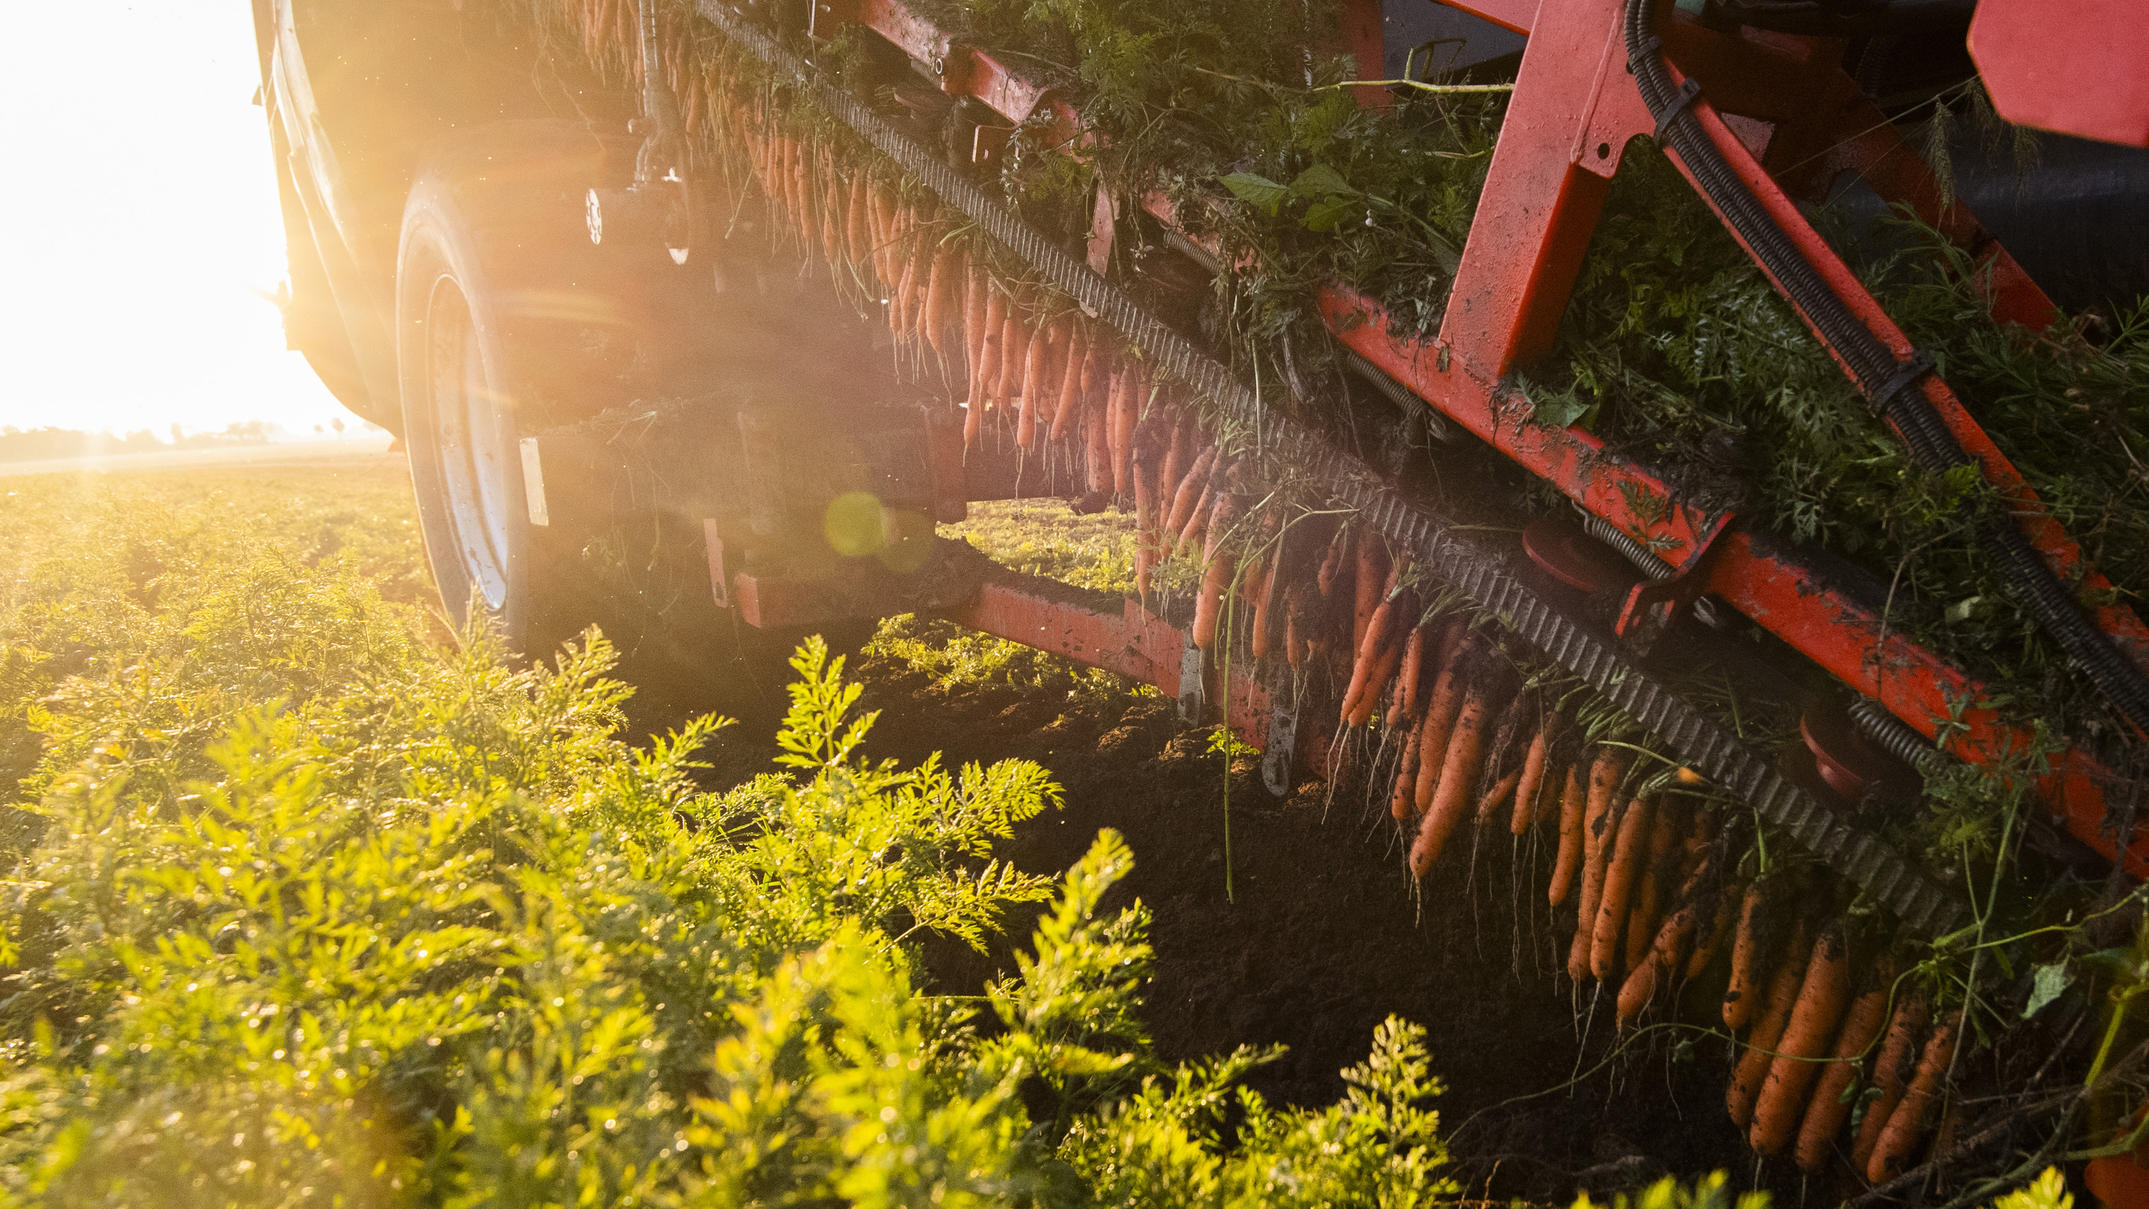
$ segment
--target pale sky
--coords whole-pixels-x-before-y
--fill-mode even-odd
[[[0,425],[94,429],[220,429],[234,421],[264,419],[303,434],[345,413],[297,354],[285,351],[276,307],[253,291],[273,293],[284,274],[282,237],[263,111],[249,103],[258,82],[250,7],[244,0],[68,0],[6,5],[6,35],[0,38]]]

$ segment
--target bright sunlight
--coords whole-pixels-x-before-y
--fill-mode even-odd
[[[8,149],[0,200],[0,273],[9,284],[9,302],[0,308],[0,426],[125,430],[212,429],[257,418],[300,434],[347,415],[296,352],[286,352],[273,295],[284,274],[283,243],[264,113],[250,102],[258,82],[249,5],[233,2],[166,4],[73,0],[10,7],[8,37],[0,42],[0,145]]]

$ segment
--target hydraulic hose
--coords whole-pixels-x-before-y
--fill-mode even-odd
[[[1746,186],[1691,110],[1699,89],[1691,81],[1675,86],[1652,28],[1653,0],[1626,0],[1624,29],[1629,69],[1657,126],[1658,142],[1676,154],[1710,201],[1846,366],[1871,407],[1897,431],[1917,465],[1942,472],[1973,462],[1926,396],[1922,383],[1933,367],[1929,356],[1916,352],[1903,361],[1828,287],[1824,278]],[[2007,514],[1998,510],[1978,526],[1982,543],[2023,597],[2045,632],[2085,671],[2098,691],[2140,735],[2149,735],[2149,677],[2085,616],[2073,596]]]

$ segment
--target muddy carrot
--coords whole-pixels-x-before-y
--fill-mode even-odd
[[[1146,604],[1151,582],[1151,572],[1156,559],[1154,530],[1156,506],[1153,478],[1148,469],[1153,456],[1146,446],[1136,452],[1134,495],[1137,524],[1136,570],[1138,598]]]
[[[1198,598],[1192,634],[1195,646],[1207,651],[1214,645],[1224,593],[1231,583],[1235,569],[1235,559],[1222,548],[1224,537],[1237,515],[1235,496],[1220,492],[1209,525],[1208,541],[1203,553],[1205,571],[1202,588]]]
[[[1129,363],[1125,377],[1125,392],[1113,435],[1115,454],[1115,483],[1122,483],[1131,473],[1131,453],[1132,435],[1150,396],[1151,382],[1146,369],[1138,363]]]
[[[1414,793],[1420,755],[1420,730],[1411,728],[1403,747],[1391,796],[1391,817],[1399,823],[1407,821],[1414,805]]]
[[[1419,777],[1414,793],[1414,812],[1422,815],[1430,808],[1455,722],[1461,710],[1466,693],[1463,671],[1467,651],[1465,642],[1459,637],[1448,648],[1448,654],[1435,678],[1433,692],[1428,702],[1421,736]]]
[[[1762,892],[1758,884],[1749,888],[1741,908],[1733,944],[1730,980],[1724,995],[1722,1017],[1726,1026],[1735,1032],[1745,1028],[1759,1006],[1757,995],[1761,973]]]
[[[1162,498],[1163,505],[1168,508],[1170,501],[1168,493],[1174,490],[1178,481],[1186,469],[1192,456],[1192,440],[1189,435],[1190,425],[1181,421],[1171,426],[1171,435],[1162,463],[1161,478],[1165,494]]]
[[[1583,854],[1577,926],[1569,958],[1569,976],[1579,983],[1590,975],[1595,931],[1607,868],[1616,837],[1613,830],[1617,789],[1624,775],[1625,757],[1614,748],[1601,748],[1591,764],[1583,826]]]
[[[1877,1148],[1884,1130],[1904,1096],[1918,1040],[1923,1033],[1929,1018],[1928,1006],[1921,997],[1913,995],[1902,1000],[1896,1008],[1881,1045],[1872,1073],[1872,1083],[1880,1094],[1869,1101],[1851,1154],[1853,1166],[1860,1171],[1866,1170]]]
[[[1302,582],[1290,582],[1285,589],[1284,651],[1287,665],[1295,671],[1303,668],[1307,659],[1309,642],[1304,633],[1310,621],[1310,598],[1313,594],[1310,586]]]
[[[1337,581],[1342,572],[1348,553],[1355,548],[1353,536],[1349,530],[1338,529],[1332,537],[1317,571],[1316,583],[1322,598],[1332,598],[1335,593]]]
[[[1645,956],[1633,965],[1621,987],[1617,1005],[1617,1026],[1624,1029],[1644,1011],[1660,987],[1669,981],[1671,972],[1678,960],[1679,950],[1692,935],[1699,923],[1700,906],[1696,900],[1691,899],[1671,914],[1656,931]]]
[[[1391,642],[1384,644],[1374,663],[1367,685],[1350,716],[1348,725],[1361,726],[1369,722],[1373,711],[1379,702],[1380,691],[1393,676],[1401,659],[1402,653],[1401,643]]]
[[[934,257],[926,291],[925,322],[925,337],[936,353],[945,354],[945,338],[960,303],[965,275],[963,253],[954,245],[943,245]]]
[[[1049,329],[1041,327],[1027,344],[1019,385],[1021,399],[1017,433],[1017,446],[1026,449],[1034,448],[1038,438],[1039,402],[1049,349]]]
[[[1746,1046],[1727,1090],[1726,1107],[1732,1121],[1742,1129],[1750,1125],[1758,1094],[1773,1063],[1774,1052],[1790,1019],[1810,956],[1800,928],[1794,931],[1793,941],[1770,978],[1763,1005],[1747,1038]]]
[[[1365,631],[1384,595],[1389,568],[1383,540],[1368,526],[1360,531],[1355,568],[1352,641],[1354,650],[1362,643]]]
[[[1809,1094],[1850,1000],[1849,948],[1840,932],[1831,928],[1814,947],[1793,1008],[1756,1101],[1748,1137],[1750,1146],[1761,1155],[1774,1156],[1789,1144],[1797,1128]]]
[[[1003,409],[1010,408],[1020,389],[1022,375],[1031,342],[1023,314],[1025,306],[1018,300],[1010,302],[1003,323],[1000,371],[990,397],[994,406]]]
[[[1549,751],[1562,715],[1555,711],[1545,718],[1533,735],[1525,755],[1520,776],[1517,783],[1514,811],[1511,821],[1511,834],[1518,836],[1525,834],[1534,823],[1539,799],[1544,783]]]
[[[1809,1172],[1818,1171],[1824,1164],[1852,1109],[1845,1097],[1867,1051],[1880,1035],[1887,1020],[1887,1006],[1892,969],[1884,964],[1878,984],[1852,1002],[1836,1039],[1831,1060],[1818,1076],[1801,1123],[1794,1154],[1799,1168]]]
[[[1200,547],[1217,498],[1228,489],[1228,462],[1220,457],[1213,467],[1199,499],[1189,518],[1186,528],[1178,535],[1176,553],[1185,554]],[[1109,479],[1109,465],[1105,476]]]
[[[1407,638],[1402,662],[1398,671],[1398,682],[1401,687],[1401,695],[1398,705],[1398,715],[1411,720],[1418,718],[1418,707],[1421,696],[1421,682],[1424,672],[1424,653],[1428,642],[1429,626],[1419,625],[1411,629]]]
[[[1697,977],[1708,967],[1729,937],[1743,897],[1733,886],[1726,885],[1718,889],[1713,917],[1687,961],[1684,973],[1687,978]]]
[[[1217,456],[1216,446],[1210,446],[1202,450],[1177,486],[1171,506],[1163,522],[1164,533],[1174,538],[1186,527]]]
[[[821,196],[821,245],[825,259],[832,271],[841,256],[842,221],[843,217],[841,188],[837,176],[832,172],[827,174],[826,185]]]
[[[1071,318],[1067,325],[1067,344],[1049,430],[1050,439],[1059,440],[1065,436],[1081,397],[1080,383],[1082,366],[1088,355],[1088,338],[1086,326]],[[1156,486],[1157,506],[1160,511],[1170,502],[1163,495],[1175,484],[1172,478],[1173,468],[1167,458],[1160,472]]]
[[[1639,882],[1633,894],[1626,926],[1623,970],[1630,971],[1640,964],[1659,928],[1665,881],[1679,872],[1671,867],[1681,825],[1678,809],[1671,803],[1660,801],[1656,805],[1647,851]]]
[[[1378,604],[1370,621],[1361,634],[1354,659],[1352,676],[1342,701],[1341,716],[1347,724],[1356,713],[1361,697],[1372,695],[1377,687],[1370,682],[1371,675],[1385,649],[1397,615],[1398,601],[1391,598]]]
[[[1474,818],[1481,824],[1493,816],[1501,803],[1511,799],[1521,774],[1521,769],[1511,769],[1478,798]]]
[[[1422,878],[1438,859],[1446,843],[1462,819],[1482,752],[1481,745],[1487,728],[1490,709],[1481,692],[1473,689],[1466,697],[1448,739],[1433,797],[1408,857],[1412,876]]]
[[[855,264],[869,257],[872,250],[870,223],[870,186],[865,176],[855,178],[849,193],[846,221],[846,241],[848,257]]]
[[[1926,1043],[1907,1088],[1880,1133],[1864,1172],[1870,1181],[1879,1184],[1900,1174],[1908,1166],[1916,1147],[1923,1139],[1956,1049],[1961,1017],[1959,1011],[1936,1028]]]
[[[1556,908],[1563,902],[1571,891],[1580,868],[1583,849],[1583,822],[1587,795],[1582,783],[1581,765],[1578,761],[1569,765],[1562,790],[1559,841],[1554,869],[1548,891],[1549,905]]]
[[[1616,838],[1605,874],[1591,948],[1591,971],[1597,979],[1608,979],[1617,972],[1620,953],[1618,946],[1631,903],[1630,897],[1640,880],[1654,815],[1654,801],[1644,798],[1631,801],[1621,815]]]
[[[1116,494],[1125,492],[1128,471],[1125,452],[1120,444],[1123,429],[1122,418],[1129,409],[1128,398],[1131,390],[1132,366],[1124,363],[1110,375],[1104,413],[1108,447],[1111,453],[1113,490]]]

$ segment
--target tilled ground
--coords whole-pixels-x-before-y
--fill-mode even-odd
[[[1772,1183],[1781,1203],[1825,1199],[1828,1189],[1802,1187],[1783,1163],[1756,1169],[1721,1107],[1730,1061],[1725,1044],[1691,1029],[1663,1027],[1624,1039],[1612,1030],[1612,992],[1576,997],[1562,976],[1567,934],[1555,934],[1543,902],[1545,853],[1517,845],[1500,826],[1453,853],[1419,889],[1410,884],[1384,810],[1369,812],[1363,792],[1307,780],[1284,801],[1267,795],[1250,760],[1229,775],[1232,895],[1225,894],[1225,762],[1156,695],[943,689],[902,661],[869,658],[857,667],[865,708],[881,711],[867,754],[913,763],[938,750],[951,763],[1025,757],[1046,765],[1066,789],[1066,807],[1024,824],[1000,852],[1025,870],[1048,871],[1071,866],[1102,827],[1125,833],[1138,866],[1116,893],[1149,905],[1156,958],[1147,1021],[1162,1052],[1175,1059],[1281,1042],[1289,1052],[1253,1081],[1266,1095],[1298,1103],[1326,1103],[1342,1092],[1339,1070],[1364,1058],[1374,1026],[1391,1013],[1424,1024],[1446,1093],[1440,1105],[1459,1173],[1474,1194],[1565,1203],[1578,1187],[1607,1192],[1658,1174],[1730,1169],[1738,1181]],[[927,954],[935,978],[947,991],[968,994],[1011,966],[1004,947],[985,955],[948,943]],[[1708,1020],[1720,988],[1693,985],[1682,1018]],[[743,750],[768,751],[764,738],[741,733]],[[1015,918],[1009,936],[1026,938],[1030,920]]]

